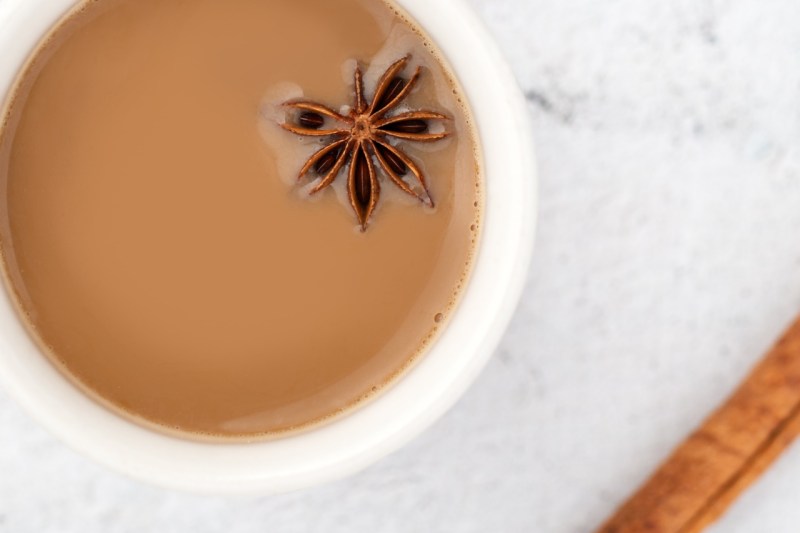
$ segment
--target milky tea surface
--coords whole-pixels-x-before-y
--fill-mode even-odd
[[[100,403],[145,425],[190,436],[250,438],[305,427],[331,417],[380,392],[419,358],[446,321],[466,282],[480,229],[481,187],[475,140],[460,92],[429,42],[387,4],[376,0],[96,0],[75,11],[50,33],[21,74],[8,104],[0,140],[0,241],[7,285],[35,339],[61,371]],[[281,128],[287,100],[310,99],[345,113],[352,103],[356,60],[363,67],[366,97],[370,97],[380,76],[395,59],[411,54],[405,78],[421,65],[420,83],[403,104],[404,109],[431,109],[447,114],[447,139],[430,143],[395,141],[424,171],[436,207],[426,207],[382,176],[380,201],[366,231],[361,231],[348,199],[346,167],[331,187],[309,197],[316,176],[297,181],[298,170],[326,140],[300,137]]]

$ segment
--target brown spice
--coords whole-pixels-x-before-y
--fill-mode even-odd
[[[368,209],[372,199],[373,194],[372,177],[372,171],[363,150],[359,150],[352,160],[352,173],[353,187],[355,191],[355,198],[361,211]]]
[[[387,167],[397,175],[402,176],[408,173],[408,168],[401,158],[397,156],[392,152],[382,146],[383,145],[375,144],[376,154],[386,168]]]
[[[427,124],[424,120],[412,119],[400,123],[388,124],[385,129],[393,132],[410,133],[422,133],[427,131]]]
[[[326,145],[310,157],[298,174],[302,180],[313,168],[320,180],[309,192],[314,194],[328,187],[337,177],[346,164],[350,164],[348,183],[349,200],[363,231],[366,229],[380,195],[380,186],[373,160],[374,156],[383,174],[400,189],[424,203],[434,206],[422,169],[402,150],[389,141],[434,142],[448,137],[448,132],[429,133],[429,121],[444,121],[449,117],[433,111],[407,111],[389,116],[406,99],[417,83],[422,72],[418,67],[408,81],[399,75],[408,64],[409,57],[404,57],[393,63],[379,80],[371,102],[365,101],[362,73],[358,65],[355,70],[353,104],[349,113],[343,115],[322,104],[310,101],[286,102],[285,107],[299,113],[294,121],[281,124],[283,128],[298,135],[313,137],[326,137]],[[336,124],[330,129],[322,129],[325,124],[325,116]],[[410,172],[412,176],[405,178]]]
[[[679,446],[635,495],[623,505],[609,521],[599,529],[599,533],[699,533],[722,515],[728,507],[800,434],[800,320],[798,320],[755,368],[732,397]]]
[[[306,128],[316,130],[322,127],[324,123],[324,118],[319,114],[311,111],[307,111],[300,114],[298,118],[298,123],[302,126]]]
[[[396,77],[391,80],[386,89],[385,93],[376,107],[377,109],[381,109],[385,107],[395,99],[406,85],[406,80],[400,77]]]

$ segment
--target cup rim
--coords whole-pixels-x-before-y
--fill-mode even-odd
[[[136,479],[169,488],[216,494],[287,492],[337,479],[361,470],[409,442],[442,415],[461,397],[488,361],[508,324],[521,294],[533,248],[537,194],[533,139],[525,100],[508,65],[472,8],[463,0],[395,0],[427,34],[447,60],[469,102],[483,156],[485,200],[482,235],[471,277],[447,326],[411,370],[375,398],[333,422],[293,435],[250,443],[227,443],[192,441],[153,431],[122,418],[89,398],[57,370],[37,348],[25,330],[5,289],[0,296],[0,384],[30,415],[71,448],[116,471]],[[10,0],[0,10],[0,95],[6,93],[28,55],[56,21],[78,2],[74,0]]]

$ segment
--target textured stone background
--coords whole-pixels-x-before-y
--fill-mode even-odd
[[[144,486],[103,470],[54,441],[0,392],[0,531],[4,533],[120,532],[199,533],[382,533],[589,532],[645,477],[653,466],[732,389],[800,307],[800,1],[784,0],[471,0],[499,41],[525,89],[535,123],[541,167],[541,215],[537,251],[520,311],[488,369],[455,409],[412,445],[355,477],[313,490],[279,497],[234,500],[183,495]],[[794,533],[800,530],[800,447],[795,447],[714,527],[714,533]]]

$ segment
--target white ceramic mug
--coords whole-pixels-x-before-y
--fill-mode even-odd
[[[69,446],[111,468],[135,478],[168,487],[210,493],[263,493],[287,491],[317,484],[353,473],[399,448],[440,417],[463,394],[490,357],[508,323],[522,290],[533,242],[536,205],[534,155],[526,105],[511,72],[477,17],[463,0],[396,0],[432,38],[449,62],[470,103],[477,126],[484,163],[486,200],[482,235],[472,277],[446,328],[413,369],[373,400],[329,424],[291,436],[263,442],[230,444],[194,442],[151,431],[118,416],[88,398],[52,366],[29,337],[5,291],[0,296],[0,384],[38,421]],[[48,30],[75,4],[77,0],[0,0],[0,94],[5,97],[25,60]]]

